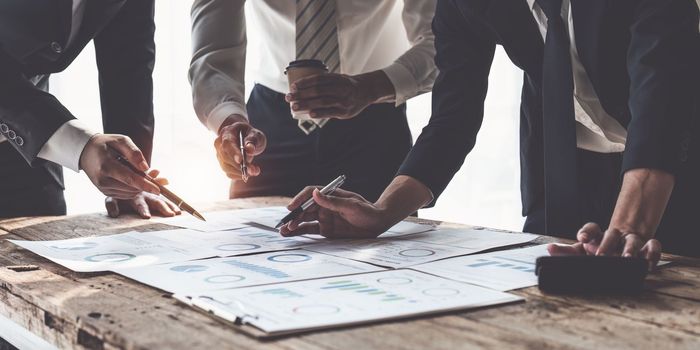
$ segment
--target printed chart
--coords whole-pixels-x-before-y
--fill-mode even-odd
[[[536,239],[537,235],[522,233],[511,233],[495,231],[484,229],[467,229],[447,228],[445,229],[438,229],[433,232],[429,232],[412,235],[404,238],[414,241],[452,246],[477,250],[481,251],[494,248],[526,243]]]
[[[15,244],[47,258],[72,270],[82,272],[106,271],[114,268],[144,266],[155,264],[198,259],[214,256],[210,250],[178,239],[194,231],[186,230],[171,230],[169,231],[161,231],[156,234],[150,233],[129,232],[121,234],[96,237],[84,237],[65,240],[43,241],[22,241],[10,240]]]
[[[218,258],[179,263],[162,264],[136,268],[118,269],[113,271],[145,284],[151,285],[172,293],[187,293],[292,281],[313,278],[335,276],[380,271],[384,269],[375,266],[363,263],[303,250],[285,251],[243,256],[232,258]]]
[[[345,240],[322,243],[304,248],[310,250],[322,253],[370,263],[386,267],[398,268],[420,264],[445,258],[475,253],[477,251],[470,249],[412,241],[401,239],[377,239],[373,240]]]
[[[300,281],[268,286],[263,286],[216,291],[194,297],[193,304],[229,320],[233,314],[239,317],[254,316],[248,320],[253,325],[271,334],[297,330],[308,330],[337,325],[351,324],[452,310],[459,310],[518,301],[520,297],[475,286],[452,281],[410,270],[395,270],[357,275]]]
[[[538,245],[533,247],[453,258],[411,267],[413,269],[424,272],[501,291],[505,291],[537,285],[537,277],[535,273],[535,264],[537,257],[549,255],[546,249],[546,245]]]

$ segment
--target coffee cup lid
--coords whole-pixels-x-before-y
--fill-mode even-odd
[[[327,71],[328,69],[324,62],[320,60],[314,59],[299,59],[301,60],[296,60],[289,63],[285,70],[285,74],[289,69],[298,68],[315,68],[322,69]]]

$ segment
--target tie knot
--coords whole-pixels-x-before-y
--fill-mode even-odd
[[[536,0],[540,7],[543,11],[549,20],[556,18],[561,16],[561,12],[563,0]]]

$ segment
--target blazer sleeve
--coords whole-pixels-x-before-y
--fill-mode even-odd
[[[436,56],[435,60],[439,73],[433,88],[432,103],[432,115],[427,126],[423,129],[414,146],[399,170],[397,175],[406,175],[416,179],[425,185],[432,191],[434,200],[429,206],[433,205],[463,163],[466,156],[472,149],[483,120],[484,105],[490,68],[493,60],[496,44],[494,39],[484,31],[455,5],[455,1],[439,0],[432,26],[435,37]]]
[[[189,80],[191,85],[194,109],[199,119],[208,128],[216,134],[226,118],[234,114],[238,114],[247,118],[247,112],[245,102],[245,66],[247,39],[244,0],[194,0],[191,11],[192,39],[192,48],[193,52],[189,70]]]
[[[155,50],[154,35],[155,31],[154,14],[154,0],[128,0],[123,6],[120,11],[94,39],[99,78],[99,83],[104,132],[128,135],[141,150],[146,158],[150,162],[152,151],[154,124],[153,99],[153,83],[152,76],[155,60]]]
[[[627,60],[630,79],[630,93],[629,102],[631,117],[623,160],[623,172],[636,168],[653,168],[675,173],[688,158],[688,150],[691,142],[699,142],[698,135],[694,135],[691,126],[694,120],[699,117],[695,106],[698,102],[698,85],[700,81],[700,35],[698,31],[698,8],[694,0],[641,0],[636,3],[633,22],[630,29],[631,37]]]
[[[35,166],[45,161],[37,156],[41,149],[58,128],[67,122],[75,118],[54,96],[34,86],[23,73],[22,65],[18,63],[16,59],[0,46],[0,133],[7,138],[9,143],[15,148],[30,165]]]

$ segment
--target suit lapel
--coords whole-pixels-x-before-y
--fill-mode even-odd
[[[601,51],[601,37],[604,15],[608,2],[607,0],[571,0],[575,40],[578,53],[582,63],[592,82],[596,82],[600,81],[600,72],[601,63],[599,59]]]
[[[525,0],[490,0],[490,6],[485,13],[489,23],[491,23],[501,44],[514,64],[532,75],[538,82],[541,78],[541,71],[542,57],[544,44],[536,22]]]

